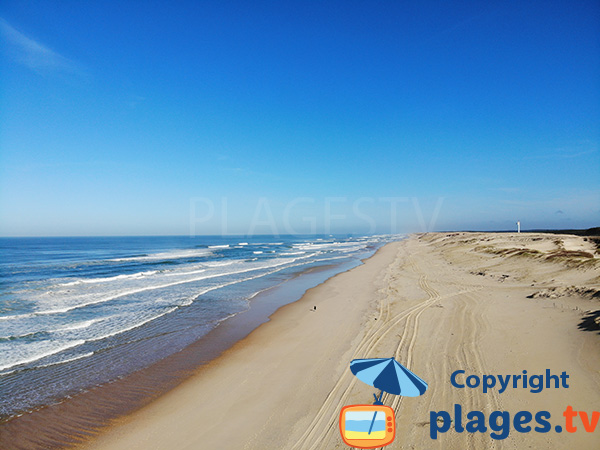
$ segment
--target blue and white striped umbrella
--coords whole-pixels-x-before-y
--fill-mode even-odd
[[[409,370],[400,364],[393,358],[375,358],[371,359],[355,359],[350,364],[350,369],[355,376],[365,383],[390,394],[414,397],[422,395],[427,389],[427,383]]]

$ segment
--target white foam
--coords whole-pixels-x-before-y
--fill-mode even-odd
[[[203,295],[208,292],[238,283],[252,280],[266,276],[277,272],[284,269],[282,266],[273,270],[253,276],[248,277],[243,279],[236,280],[211,287],[203,290],[198,293],[196,297]],[[269,267],[272,268],[284,265],[289,263],[289,260],[288,263],[277,264]],[[287,267],[294,267],[294,265],[291,265]]]
[[[197,277],[176,281],[169,283],[164,283],[159,285],[147,286],[120,292],[106,297],[73,305],[47,310],[38,311],[28,314],[28,316],[43,315],[48,315],[65,313],[73,310],[106,302],[118,299],[129,295],[160,289],[177,285],[201,281],[207,279],[251,271],[270,267],[266,266],[264,267],[248,268],[241,270],[208,275],[203,277]]]
[[[103,320],[105,319],[91,319],[93,320],[89,320],[72,324],[59,328],[55,330],[52,330],[52,332],[60,332],[78,330],[84,329],[89,327],[93,324]]]
[[[69,282],[57,285],[60,286],[71,286],[81,284],[85,284],[102,283],[118,281],[123,280],[144,278],[145,277],[156,274],[158,271],[154,270],[152,271],[147,271],[131,274],[127,274],[119,275],[111,277],[97,278],[90,278],[88,279],[84,278]]]
[[[108,260],[109,261],[119,262],[134,261],[145,261],[168,260],[183,259],[210,255],[213,252],[209,249],[188,249],[184,250],[180,250],[168,252],[163,252],[147,255],[134,256],[132,257],[116,258]]]
[[[12,348],[4,350],[0,354],[4,357],[0,363],[0,371],[17,366],[30,363],[77,346],[84,344],[85,340],[58,341],[50,340],[44,340],[33,343],[26,343],[20,346],[16,350],[13,345]]]
[[[94,352],[89,352],[84,354],[69,358],[55,362],[47,364],[36,366],[36,368],[43,368],[55,365],[63,364],[66,363],[71,362],[85,358],[92,356],[96,353]]]
[[[231,261],[221,262],[203,263],[204,266],[209,267],[222,267],[234,264],[239,261],[232,260]]]
[[[206,269],[201,269],[192,271],[184,272],[178,272],[166,273],[163,275],[168,276],[179,276],[195,274],[202,273],[206,271]]]
[[[179,305],[181,307],[185,307],[190,305],[194,303],[195,297],[191,297],[186,300]]]
[[[23,316],[48,315],[65,313],[73,310],[106,302],[118,299],[130,295],[160,289],[177,285],[195,282],[213,278],[264,269],[275,266],[273,265],[268,265],[246,268],[239,270],[225,272],[198,277],[150,286],[146,286],[117,293],[109,296],[73,305],[65,306],[61,308],[55,308],[47,310],[36,311]],[[288,261],[279,264],[290,263]]]
[[[257,254],[261,254],[264,252],[260,251],[255,251],[252,253]]]
[[[37,311],[30,315],[36,316],[34,315],[48,315],[65,313],[72,310],[76,308],[77,307],[73,307],[69,306],[71,307],[66,307],[55,309],[49,310],[45,310]]]
[[[229,245],[227,244],[223,245],[216,245],[208,246],[209,249],[214,249],[225,248],[229,248]]]
[[[16,314],[14,315],[0,316],[0,320],[12,320],[24,318],[31,317],[35,316],[37,314],[32,312],[33,313]]]
[[[104,339],[124,333],[142,326],[143,325],[157,319],[178,309],[178,307],[173,307],[159,314],[150,317],[140,322],[135,323],[131,325],[121,329],[113,331],[103,335],[89,339],[86,342],[98,341]]]
[[[249,244],[246,242],[241,242],[237,244],[240,246],[246,246]]]
[[[313,243],[309,242],[307,243],[292,244],[294,248],[300,250],[312,251],[315,250],[332,250],[341,251],[346,248],[359,249],[364,247],[365,243],[349,242],[331,242]]]
[[[266,264],[245,264],[238,260],[231,260],[218,263],[203,263],[202,266],[215,267],[220,267],[237,264],[236,270],[229,270],[216,273],[208,272],[202,269],[189,272],[182,272],[178,274],[188,277],[183,279],[174,279],[170,281],[149,285],[145,283],[138,286],[133,286],[129,289],[123,289],[122,285],[118,285],[118,290],[106,293],[98,292],[85,292],[81,295],[74,296],[70,295],[65,297],[64,293],[51,291],[47,293],[48,299],[40,298],[45,303],[52,303],[51,307],[44,308],[41,303],[38,303],[38,310],[30,313],[17,315],[0,317],[0,320],[17,319],[45,315],[63,314],[78,309],[104,303],[122,298],[130,295],[162,289],[178,285],[197,282],[204,280],[260,270],[265,270],[282,265],[290,264],[300,259],[304,259],[320,255],[320,251],[309,253],[299,251],[289,253],[297,253],[295,258],[278,258],[272,259]],[[174,272],[169,278],[173,278],[178,272]],[[157,282],[161,278],[156,278]]]

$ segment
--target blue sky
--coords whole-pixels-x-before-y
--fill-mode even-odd
[[[600,225],[600,7],[597,1],[402,2],[398,1],[207,2],[127,1],[4,1],[0,5],[0,235],[101,235],[299,233],[315,232],[376,233],[458,229],[511,229],[519,219],[525,228],[580,228]]]

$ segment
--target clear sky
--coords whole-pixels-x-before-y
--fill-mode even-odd
[[[0,10],[0,235],[106,235],[345,232],[354,233],[465,229],[514,229],[518,219],[524,228],[580,228],[600,225],[600,7],[599,1],[253,1],[1,1]]]

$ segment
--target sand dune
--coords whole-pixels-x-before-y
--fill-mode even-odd
[[[300,301],[281,308],[272,319],[183,384],[140,411],[119,421],[84,447],[90,449],[327,449],[346,448],[338,434],[338,415],[343,405],[371,403],[374,389],[357,380],[348,369],[351,359],[392,356],[429,383],[429,389],[422,397],[408,398],[384,394],[383,403],[396,409],[397,438],[387,449],[573,448],[578,449],[600,449],[600,428],[588,434],[577,417],[578,431],[557,433],[553,426],[564,423],[563,412],[568,405],[592,415],[600,403],[600,337],[595,319],[600,309],[600,256],[593,244],[578,237],[543,234],[437,233],[420,235],[384,247],[365,264],[333,278],[308,292]],[[518,411],[550,411],[552,431],[521,433],[512,429],[507,439],[495,440],[487,433],[457,432],[456,422],[436,440],[430,439],[431,411],[452,411],[456,403],[465,411],[482,411],[488,418],[493,411],[508,411],[512,419]],[[449,383],[452,372],[463,369],[466,375],[528,375],[567,372],[570,388],[547,388],[537,394],[521,387],[504,390],[459,389]]]

